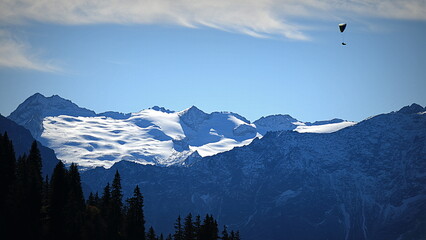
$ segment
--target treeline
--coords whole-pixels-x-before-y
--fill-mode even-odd
[[[214,240],[218,239],[227,240],[240,240],[240,235],[238,231],[237,232],[231,231],[229,234],[225,225],[220,237],[219,234],[218,224],[212,215],[206,215],[203,222],[198,214],[194,219],[190,212],[185,218],[182,224],[182,220],[180,216],[177,218],[174,226],[175,230],[174,234],[167,237],[168,240]],[[161,234],[159,238],[148,238],[148,240],[163,239]],[[150,232],[154,231],[151,227],[148,232],[148,236],[150,236]]]
[[[239,232],[229,231],[225,225],[219,235],[218,222],[210,215],[206,215],[202,221],[199,215],[193,218],[191,214],[187,215],[183,221],[179,215],[174,226],[175,232],[166,236],[156,233],[153,227],[145,231],[145,219],[143,209],[143,197],[137,185],[133,192],[133,196],[123,201],[120,173],[117,171],[111,184],[106,185],[100,197],[98,193],[91,193],[85,202],[82,190],[80,176],[77,165],[73,164],[67,169],[61,161],[57,164],[49,180],[48,175],[43,179],[41,173],[42,159],[35,140],[32,145],[28,155],[24,155],[16,159],[12,143],[6,133],[0,137],[0,236],[8,236],[13,239],[55,239],[75,240],[84,239],[121,240],[212,240],[240,240]]]

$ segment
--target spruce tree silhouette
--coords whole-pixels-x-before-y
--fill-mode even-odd
[[[143,197],[138,186],[136,186],[133,193],[133,196],[127,200],[128,206],[127,214],[126,218],[127,230],[127,238],[130,240],[145,240],[145,219],[143,211]]]

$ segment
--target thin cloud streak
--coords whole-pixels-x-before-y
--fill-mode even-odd
[[[32,70],[40,71],[45,72],[61,72],[62,70],[58,67],[53,64],[44,61],[38,58],[33,52],[35,52],[30,46],[24,43],[13,37],[10,33],[6,31],[0,30],[0,67],[11,68],[16,68]]]
[[[33,20],[43,22],[72,25],[96,24],[103,23],[126,24],[173,24],[193,28],[205,26],[227,31],[247,34],[256,37],[267,37],[278,35],[291,39],[300,40],[308,40],[308,36],[302,32],[303,27],[296,25],[297,18],[326,19],[342,18],[346,15],[352,15],[397,19],[426,20],[426,4],[424,0],[350,0],[346,1],[338,0],[326,0],[322,1],[312,0],[194,0],[107,0],[98,1],[78,0],[70,1],[64,0],[0,0],[0,24],[18,24]]]
[[[177,25],[190,28],[207,27],[229,32],[239,33],[259,38],[281,37],[296,40],[310,40],[309,36],[305,32],[313,27],[298,24],[298,20],[304,19],[315,20],[330,20],[359,19],[367,17],[426,21],[426,0],[325,0],[321,1],[315,0],[91,0],[36,0],[0,0],[0,27],[35,22],[69,25],[108,24],[166,24]],[[47,61],[41,60],[31,46],[17,39],[7,32],[0,29],[0,67],[19,68],[48,72],[60,72],[62,69]]]

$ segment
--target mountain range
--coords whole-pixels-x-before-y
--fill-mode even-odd
[[[24,101],[8,118],[28,129],[37,140],[54,150],[59,159],[68,164],[75,162],[84,168],[92,168],[100,166],[107,168],[120,161],[129,161],[144,164],[167,166],[178,164],[185,164],[185,159],[192,155],[209,156],[232,149],[232,148],[249,144],[253,139],[261,137],[268,131],[294,130],[300,132],[333,132],[356,123],[339,119],[311,123],[307,122],[302,122],[288,115],[274,115],[260,118],[252,123],[238,114],[230,112],[215,112],[208,114],[194,106],[179,112],[172,111],[157,106],[134,113],[105,112],[97,114],[93,111],[78,106],[70,101],[55,95],[49,98],[37,93]]]
[[[394,112],[375,116],[336,132],[324,134],[289,131],[268,132],[263,138],[254,140],[251,144],[212,156],[196,159],[191,165],[183,167],[174,166],[164,167],[137,164],[124,161],[118,163],[109,169],[98,168],[84,172],[81,178],[96,191],[101,191],[117,170],[122,174],[124,194],[130,194],[133,186],[139,185],[144,193],[147,222],[162,232],[169,232],[175,215],[212,213],[220,223],[225,224],[231,229],[240,229],[244,240],[313,239],[426,239],[426,109],[416,104]]]
[[[23,103],[8,117],[28,129],[34,137],[42,143],[53,148],[61,160],[67,163],[76,162],[83,166],[82,179],[87,191],[101,192],[104,186],[112,180],[116,171],[120,171],[124,195],[129,197],[136,184],[143,191],[147,226],[151,225],[159,232],[167,233],[174,231],[170,227],[177,215],[212,213],[221,225],[227,225],[229,229],[239,229],[244,240],[316,239],[426,239],[426,108],[416,104],[404,107],[397,111],[374,116],[357,123],[336,119],[311,123],[301,122],[288,115],[276,115],[264,117],[252,122],[235,113],[223,112],[206,113],[195,107],[178,112],[156,107],[129,114],[110,112],[97,114],[57,96],[46,97],[36,93]]]

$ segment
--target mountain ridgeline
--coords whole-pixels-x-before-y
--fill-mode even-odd
[[[392,113],[377,115],[352,126],[333,133],[323,134],[288,131],[269,132],[263,138],[255,140],[249,145],[195,161],[190,167],[170,167],[146,166],[123,161],[116,164],[110,169],[97,168],[83,173],[82,180],[98,190],[116,170],[120,170],[127,180],[123,185],[124,193],[129,195],[130,187],[137,183],[145,190],[145,212],[151,216],[147,221],[161,231],[170,231],[169,226],[173,220],[168,216],[190,211],[197,214],[212,213],[222,222],[233,228],[241,230],[242,236],[246,239],[268,239],[272,240],[285,239],[425,239],[426,217],[426,122],[425,109],[417,105],[413,105]]]
[[[311,124],[301,122],[287,115],[275,115],[262,118],[252,123],[240,115],[232,112],[220,112],[206,113],[194,106],[179,112],[175,112],[161,107],[154,107],[135,113],[106,112],[97,114],[90,110],[80,107],[75,104],[56,95],[50,97],[46,97],[40,94],[35,94],[23,102],[8,118],[29,129],[33,136],[44,145],[53,149],[61,160],[68,164],[77,161],[80,167],[88,169],[100,166],[107,168],[120,161],[129,161],[144,164],[167,166],[186,164],[185,159],[192,155],[205,157],[229,150],[235,147],[247,145],[255,138],[263,136],[267,131],[290,130],[305,132],[331,132],[354,124],[354,122],[339,120]]]
[[[135,185],[139,186],[144,195],[144,210],[146,223],[158,232],[167,233],[176,233],[176,217],[190,212],[200,216],[211,214],[228,229],[239,229],[243,239],[255,240],[310,239],[426,239],[426,129],[426,108],[416,104],[404,107],[398,111],[371,117],[358,123],[336,119],[311,123],[302,122],[288,115],[267,116],[252,122],[235,113],[223,112],[205,113],[194,106],[179,112],[156,107],[129,114],[110,112],[97,114],[57,96],[47,97],[36,93],[17,108],[8,118],[29,129],[36,139],[52,149],[66,165],[77,162],[84,170],[80,176],[87,192],[105,192],[105,187],[120,171],[123,196],[133,197]]]

